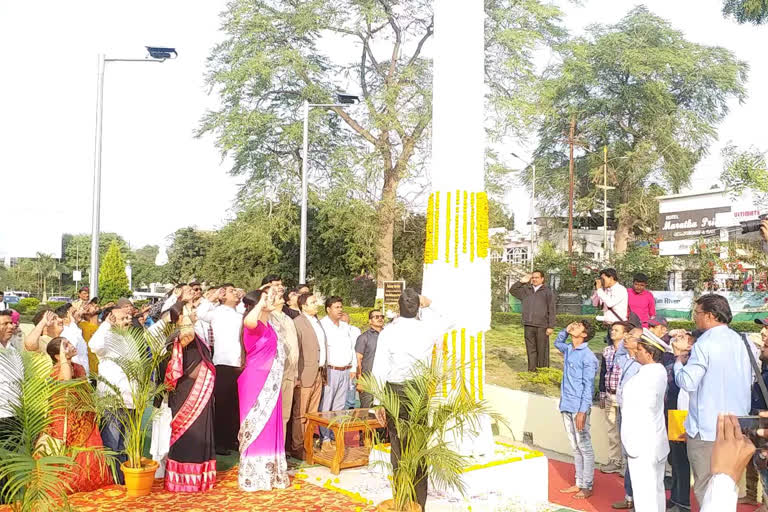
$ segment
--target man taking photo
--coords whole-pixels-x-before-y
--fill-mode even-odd
[[[555,294],[544,282],[545,278],[542,271],[536,270],[526,275],[509,289],[509,293],[522,302],[522,319],[528,364],[528,371],[533,372],[540,368],[549,366],[549,336],[553,333],[556,319]]]

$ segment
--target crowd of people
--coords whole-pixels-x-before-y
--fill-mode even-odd
[[[644,512],[672,510],[683,511],[690,510],[691,475],[694,481],[693,494],[705,510],[728,510],[712,507],[725,488],[729,496],[733,495],[734,482],[724,488],[722,482],[711,485],[719,414],[727,413],[744,416],[767,410],[761,384],[768,382],[768,318],[755,320],[762,328],[758,340],[729,328],[733,317],[727,298],[716,294],[704,294],[696,300],[693,312],[694,330],[669,330],[667,320],[656,314],[654,296],[646,288],[648,280],[644,273],[635,274],[631,289],[623,286],[615,269],[606,268],[596,278],[592,302],[601,312],[594,322],[583,320],[571,323],[557,335],[553,346],[563,354],[564,364],[559,407],[575,461],[575,484],[560,492],[573,494],[576,499],[587,499],[593,495],[595,460],[590,431],[590,417],[597,380],[599,408],[603,409],[608,427],[608,462],[600,470],[605,473],[617,473],[624,477],[625,499],[612,505],[612,509]],[[554,328],[554,293],[544,285],[544,272],[536,271],[523,277],[509,292],[521,299],[529,372],[548,365],[549,336]],[[747,501],[757,502],[757,479],[768,485],[768,473],[763,452],[759,450],[753,463],[747,466]],[[588,345],[600,323],[607,329],[607,337],[600,361]],[[665,495],[665,469],[668,463],[672,472],[667,484],[671,497]],[[727,430],[730,419],[720,418],[720,430]],[[674,424],[683,416],[685,420],[681,428]]]
[[[239,487],[247,492],[287,487],[286,453],[303,460],[307,414],[356,407],[360,375],[373,373],[379,333],[384,330],[385,317],[379,308],[368,311],[369,328],[363,332],[350,324],[341,297],[331,296],[323,301],[305,284],[286,291],[279,276],[267,276],[261,288],[247,293],[229,283],[206,288],[197,281],[176,286],[164,301],[138,309],[125,297],[100,309],[97,299],[90,300],[88,288],[80,289],[78,299],[53,310],[42,310],[33,318],[34,328],[25,336],[19,328],[19,314],[10,309],[0,311],[0,349],[35,352],[50,358],[53,378],[61,380],[78,379],[100,396],[118,391],[125,409],[106,414],[99,425],[94,413],[80,413],[75,405],[67,403],[68,411],[54,411],[55,419],[45,436],[70,449],[105,447],[118,455],[118,462],[125,462],[125,431],[118,416],[133,408],[132,382],[119,362],[134,357],[135,346],[127,341],[127,328],[141,329],[154,336],[164,336],[166,356],[155,378],[168,390],[154,405],[158,410],[153,419],[151,451],[168,491],[199,492],[211,489],[216,483],[216,456],[239,452]],[[91,490],[113,482],[103,458],[91,460],[96,451],[80,452],[69,487],[72,492]],[[406,290],[404,312],[387,327],[392,330],[403,318],[415,318],[420,308],[428,306],[428,300],[416,294],[413,313],[414,290]],[[14,415],[9,395],[0,393],[0,437],[7,435]],[[325,428],[315,442],[319,450],[334,446],[333,433]],[[362,392],[359,397],[361,407],[372,407],[372,395]],[[19,385],[0,373],[0,386]],[[398,370],[412,364],[397,356]],[[118,483],[125,483],[119,465],[115,472]]]

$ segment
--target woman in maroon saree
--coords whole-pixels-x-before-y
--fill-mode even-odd
[[[170,448],[166,467],[165,490],[177,492],[200,492],[212,489],[216,479],[213,409],[213,390],[215,378],[215,370],[208,347],[195,333],[192,326],[194,322],[181,303],[177,303],[170,309],[171,321],[181,328],[171,335],[169,349],[171,356],[165,372],[165,382],[169,389],[168,404],[172,413]]]

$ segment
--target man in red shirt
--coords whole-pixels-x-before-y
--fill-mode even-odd
[[[643,327],[648,327],[648,320],[656,315],[655,299],[652,293],[646,289],[648,280],[647,276],[642,273],[637,273],[633,279],[633,286],[628,292],[628,302],[629,310],[637,315],[641,321]]]

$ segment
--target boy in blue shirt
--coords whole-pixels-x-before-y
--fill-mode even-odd
[[[585,319],[570,324],[560,332],[555,340],[554,345],[564,355],[563,376],[561,387],[561,397],[559,407],[574,455],[575,475],[575,485],[559,491],[563,493],[575,493],[574,499],[588,499],[593,493],[594,463],[594,453],[591,441],[589,420],[594,390],[594,381],[598,368],[598,361],[593,352],[589,349],[588,342],[594,335],[594,326]],[[569,335],[571,339],[571,344],[566,342]]]

